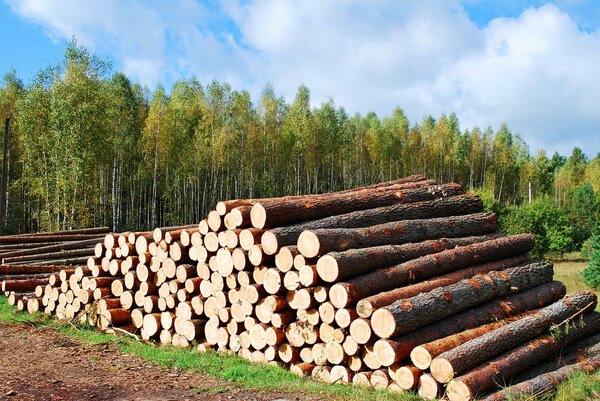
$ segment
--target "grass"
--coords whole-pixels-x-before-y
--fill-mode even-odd
[[[581,271],[587,266],[587,262],[558,261],[554,263],[555,279],[563,282],[566,286],[569,294],[579,291],[591,291],[592,289],[583,282],[581,278]]]
[[[82,344],[114,344],[121,352],[139,357],[162,366],[201,373],[225,380],[245,388],[265,391],[284,390],[295,395],[311,395],[328,399],[362,401],[416,401],[421,399],[416,395],[411,393],[395,394],[380,390],[376,391],[343,385],[331,385],[297,377],[285,369],[263,364],[253,364],[237,356],[211,351],[203,353],[167,346],[156,346],[136,341],[128,337],[106,334],[93,327],[87,326],[73,326],[67,323],[56,321],[41,313],[31,314],[24,313],[9,305],[4,297],[0,297],[0,321],[11,324],[22,324],[55,330]],[[215,394],[227,391],[228,386],[217,385],[196,389],[200,394]]]

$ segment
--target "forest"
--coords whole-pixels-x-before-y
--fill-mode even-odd
[[[8,186],[4,232],[13,233],[107,225],[118,231],[198,222],[220,199],[249,198],[333,191],[419,173],[440,181],[454,181],[482,196],[487,208],[499,212],[503,229],[508,233],[531,231],[538,235],[538,253],[579,250],[597,226],[600,215],[600,154],[586,155],[585,150],[574,148],[570,155],[531,153],[521,136],[506,125],[462,130],[456,114],[429,116],[420,121],[411,123],[401,108],[395,108],[390,116],[380,117],[373,113],[351,115],[331,99],[317,107],[312,106],[309,88],[301,85],[290,104],[268,84],[256,100],[246,90],[237,90],[224,82],[201,83],[195,78],[177,81],[170,90],[160,85],[153,91],[135,82],[74,41],[66,46],[63,58],[25,83],[14,70],[6,72],[0,85],[0,117],[10,119],[10,135],[7,144]]]

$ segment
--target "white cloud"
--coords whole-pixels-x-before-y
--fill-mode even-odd
[[[299,85],[306,84],[311,90],[316,105],[330,97],[351,112],[374,111],[387,116],[396,105],[402,107],[414,122],[428,114],[457,112],[464,128],[474,125],[496,127],[503,122],[522,135],[534,150],[541,148],[569,153],[573,145],[581,146],[587,154],[594,155],[600,148],[600,31],[582,31],[568,14],[551,5],[528,9],[516,18],[496,18],[483,28],[478,28],[464,11],[458,0],[448,1],[377,0],[372,2],[324,0],[252,0],[243,2],[225,0],[219,5],[182,0],[167,3],[138,1],[10,0],[11,7],[18,14],[40,25],[54,38],[65,39],[75,34],[82,43],[115,59],[118,67],[134,78],[151,85],[160,80],[168,82],[193,75],[206,82],[213,78],[229,81],[235,88],[247,88],[256,98],[268,81],[291,102]]]

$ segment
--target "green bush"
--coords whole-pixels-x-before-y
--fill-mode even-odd
[[[573,229],[565,212],[558,205],[553,198],[547,197],[541,197],[529,204],[508,207],[500,217],[500,226],[502,231],[508,235],[523,233],[533,233],[536,238],[536,245],[533,252],[536,256],[541,256],[548,252],[555,252],[559,254],[572,251],[574,247],[573,238]]]
[[[582,272],[582,278],[591,287],[596,289],[600,288],[600,224],[596,224],[592,237],[586,242],[589,258],[589,264]]]

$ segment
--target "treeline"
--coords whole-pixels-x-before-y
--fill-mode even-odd
[[[309,89],[301,85],[291,105],[267,86],[259,99],[252,99],[248,91],[232,89],[228,84],[215,81],[203,85],[195,79],[177,81],[169,92],[160,85],[152,92],[118,72],[112,73],[109,65],[72,41],[66,48],[62,61],[40,72],[30,83],[24,84],[13,70],[5,75],[0,92],[0,116],[11,116],[6,227],[9,232],[61,229],[106,224],[118,230],[198,222],[218,200],[229,198],[258,197],[331,191],[417,173],[442,181],[454,181],[482,193],[490,207],[502,209],[528,202],[530,191],[533,200],[545,199],[563,211],[572,205],[575,194],[587,190],[585,202],[593,204],[593,216],[585,216],[587,226],[597,223],[600,186],[600,156],[590,160],[576,147],[570,157],[542,152],[532,155],[523,139],[503,124],[496,132],[490,128],[462,130],[454,113],[411,123],[399,107],[386,119],[371,113],[350,115],[331,100],[312,108]],[[583,240],[572,237],[572,248]],[[567,212],[568,224],[575,223]]]

